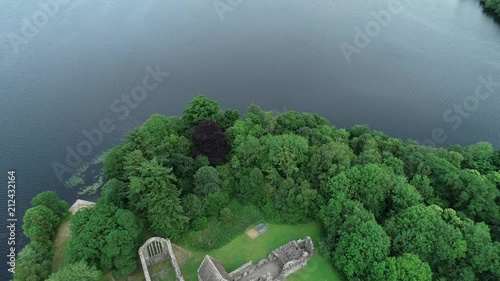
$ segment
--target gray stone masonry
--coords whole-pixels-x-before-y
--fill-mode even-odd
[[[170,240],[158,237],[154,237],[149,239],[140,247],[139,252],[140,259],[146,281],[152,281],[148,270],[148,266],[155,263],[162,261],[168,258],[171,262],[173,268],[175,272],[177,281],[185,281],[182,275],[175,256]]]
[[[292,241],[271,252],[267,258],[259,261],[256,265],[251,261],[245,264],[228,274],[219,262],[214,258],[207,256],[198,270],[198,275],[199,281],[282,281],[287,277],[307,265],[308,260],[314,255],[314,246],[310,237],[306,237],[305,239]]]

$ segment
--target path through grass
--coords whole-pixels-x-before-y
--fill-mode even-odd
[[[70,215],[67,215],[62,221],[58,228],[55,236],[53,242],[54,254],[52,262],[52,272],[55,272],[64,265],[64,262],[67,244],[70,238]]]

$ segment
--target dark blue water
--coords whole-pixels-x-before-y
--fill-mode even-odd
[[[77,197],[78,186],[70,190],[64,183],[72,172],[64,172],[59,180],[52,166],[58,163],[74,170],[66,159],[69,150],[78,150],[78,144],[88,140],[81,131],[99,128],[101,122],[112,121],[114,127],[77,162],[91,162],[97,155],[118,144],[127,132],[143,122],[153,113],[179,114],[190,99],[201,93],[217,99],[223,108],[231,107],[243,111],[251,102],[276,112],[289,109],[314,112],[324,116],[338,127],[366,124],[389,135],[405,139],[410,138],[441,146],[489,141],[500,148],[500,86],[500,25],[473,0],[405,1],[393,13],[388,10],[388,0],[367,1],[313,0],[246,0],[224,12],[217,12],[211,0],[157,1],[66,0],[64,4],[48,7],[51,14],[45,19],[38,1],[7,1],[0,3],[0,180],[4,191],[0,201],[2,223],[6,222],[7,200],[7,170],[15,169],[17,177],[16,202],[17,218],[21,219],[33,196],[43,190],[55,190],[71,204]],[[148,67],[170,74],[146,82],[158,84],[137,101],[125,99],[148,77]],[[99,165],[93,165],[87,170],[86,185],[98,176]],[[367,35],[370,42],[356,45],[357,28],[374,36]],[[372,21],[381,10],[388,11],[390,18],[374,26]],[[0,227],[2,261],[7,248],[5,227]],[[341,48],[347,44],[356,50],[348,61]],[[33,16],[41,28],[26,27],[23,17],[33,23]],[[0,280],[6,280],[6,264],[2,262]],[[25,242],[18,222],[17,240],[21,244]],[[493,84],[484,83],[491,77]]]

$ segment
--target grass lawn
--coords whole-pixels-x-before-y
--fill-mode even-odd
[[[186,280],[197,281],[197,270],[206,254],[210,255],[220,260],[228,272],[237,269],[238,267],[251,260],[255,263],[262,259],[267,257],[271,251],[287,243],[292,240],[301,239],[309,235],[317,246],[321,234],[321,230],[319,224],[315,222],[310,223],[298,225],[279,225],[269,224],[269,231],[253,240],[250,239],[246,234],[242,234],[226,245],[218,249],[207,252],[200,252],[195,249],[186,248],[191,251],[192,256],[187,261],[181,268],[181,270]],[[309,261],[308,265],[296,273],[290,276],[286,281],[326,281],[341,281],[342,279],[338,273],[334,271],[330,264],[321,257],[316,250],[314,257]]]
[[[243,233],[224,246],[215,250],[207,251],[200,250],[184,245],[179,245],[189,252],[187,260],[181,267],[182,273],[186,281],[198,281],[197,274],[197,270],[204,258],[207,254],[219,259],[228,272],[235,270],[240,266],[249,261],[256,263],[262,259],[266,258],[273,250],[287,243],[292,240],[302,239],[307,236],[311,237],[316,247],[321,235],[321,227],[317,222],[312,222],[307,224],[291,225],[281,225],[269,224],[269,231],[258,237],[253,240]],[[309,260],[308,265],[286,279],[286,281],[342,281],[343,279],[321,255],[317,249],[314,256]],[[52,271],[54,272],[64,265],[65,253],[70,235],[70,217],[66,217],[59,227],[54,242],[54,255],[52,267]],[[133,275],[122,279],[129,281],[145,281],[139,260],[138,265]],[[103,275],[101,280],[113,280],[109,274]],[[173,276],[173,271],[167,274],[171,279]],[[169,267],[169,265],[161,265],[161,267]],[[155,271],[155,266],[152,267],[153,271]]]

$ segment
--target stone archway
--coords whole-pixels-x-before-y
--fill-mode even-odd
[[[159,237],[154,237],[149,239],[141,246],[139,250],[139,254],[145,277],[146,281],[151,281],[151,277],[149,273],[148,266],[153,264],[164,260],[169,259],[175,272],[176,278],[177,281],[185,281],[182,275],[174,252],[170,240]]]

